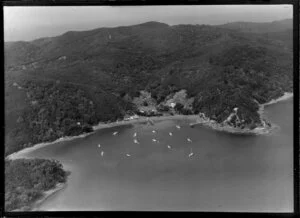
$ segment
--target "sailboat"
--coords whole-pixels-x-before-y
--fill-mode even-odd
[[[187,156],[190,157],[194,155],[193,151],[192,153],[192,148],[191,147],[191,151],[189,155]]]

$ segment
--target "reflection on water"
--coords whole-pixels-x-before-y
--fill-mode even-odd
[[[292,112],[293,100],[284,102],[266,107],[267,116],[275,123],[280,126],[280,130],[270,136],[237,136],[230,134],[226,134],[200,127],[189,128],[189,121],[181,120],[170,120],[158,122],[153,126],[141,124],[118,127],[100,130],[89,136],[71,141],[63,142],[39,149],[27,155],[33,157],[46,157],[60,160],[66,168],[72,171],[66,188],[52,196],[40,206],[39,210],[176,210],[219,211],[254,211],[291,212],[293,207],[293,121]],[[134,143],[134,132],[139,143]],[[190,138],[193,142],[188,142],[186,138]],[[190,157],[191,149],[194,155]],[[175,126],[180,125],[180,130]],[[112,135],[117,130],[118,134]],[[154,143],[152,139],[159,141]],[[151,132],[155,129],[156,133]]]

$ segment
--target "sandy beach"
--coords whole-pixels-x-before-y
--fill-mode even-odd
[[[25,148],[19,151],[13,153],[7,156],[5,159],[10,160],[18,159],[20,158],[24,158],[24,154],[30,153],[31,152],[37,149],[51,145],[59,142],[70,141],[78,138],[82,138],[87,136],[93,133],[94,132],[89,132],[91,133],[86,133],[76,136],[69,136],[63,137],[51,142],[47,142],[41,143],[36,144],[31,147]]]
[[[293,97],[293,93],[291,92],[285,92],[284,95],[276,99],[272,99],[272,100],[264,104],[261,104],[264,106],[269,105],[282,101],[287,100]]]
[[[168,115],[170,116],[150,117],[151,118],[145,117],[140,117],[136,119],[132,120],[115,122],[109,123],[99,123],[98,125],[94,126],[93,127],[94,132],[86,133],[76,136],[69,136],[60,138],[52,142],[40,143],[37,144],[31,147],[26,148],[12,154],[6,157],[6,159],[11,160],[23,158],[26,158],[26,154],[38,149],[60,142],[69,141],[79,138],[83,138],[94,133],[98,130],[106,128],[111,128],[117,126],[128,125],[142,123],[147,123],[149,118],[152,121],[159,121],[175,119],[186,119],[192,121],[196,121],[196,120],[198,116],[196,115]],[[44,192],[42,198],[37,201],[31,206],[31,210],[34,211],[38,210],[39,206],[40,205],[51,196],[53,195],[64,188],[67,184],[68,183],[58,183],[55,188],[52,189]],[[64,170],[68,170],[70,172],[70,168],[63,164]],[[18,208],[20,209],[14,210],[17,211],[23,211],[22,208]]]
[[[211,121],[199,120],[199,115],[163,115],[165,116],[151,117],[140,117],[136,119],[129,120],[125,120],[109,123],[100,123],[94,126],[93,127],[94,132],[86,133],[76,136],[68,136],[60,138],[52,142],[39,143],[31,147],[26,148],[14,153],[10,154],[5,158],[11,160],[21,158],[23,158],[23,155],[30,152],[40,148],[60,142],[69,141],[79,138],[83,138],[93,133],[97,130],[119,126],[126,125],[141,123],[145,122],[146,123],[149,118],[152,121],[158,121],[174,119],[187,119],[194,122],[193,126],[199,124],[208,127],[212,128],[218,131],[225,131],[231,133],[260,134],[264,134],[269,133],[271,129],[262,127],[260,128],[256,128],[253,130],[243,130],[229,126],[223,126]],[[293,97],[293,93],[285,92],[284,95],[276,99],[272,99],[272,100],[266,103],[260,104],[260,108],[258,112],[261,116],[263,118],[264,107],[281,101],[287,100]]]
[[[199,115],[164,115],[166,116],[152,117],[140,117],[136,119],[131,120],[114,122],[110,123],[100,123],[93,127],[93,132],[82,134],[78,136],[67,137],[63,137],[52,142],[42,143],[37,144],[31,147],[23,149],[8,156],[6,158],[11,160],[21,158],[26,158],[26,154],[31,152],[37,149],[47,146],[60,142],[66,141],[70,141],[79,138],[83,138],[91,134],[95,133],[95,131],[106,128],[110,128],[118,126],[127,125],[131,125],[143,123],[147,123],[148,119],[154,122],[159,121],[168,120],[185,119],[191,121],[191,123],[196,123],[204,126],[205,127],[211,128],[218,131],[225,131],[230,133],[241,134],[264,134],[269,133],[269,130],[263,127],[252,130],[243,130],[235,128],[228,126],[223,126],[215,122],[211,121],[207,121],[199,123]],[[31,211],[37,211],[40,205],[51,196],[63,189],[68,183],[59,183],[55,188],[44,192],[43,196],[37,201],[33,204]],[[260,105],[260,109],[259,113],[263,114],[264,110],[264,106],[272,104],[289,99],[293,97],[293,93],[286,93],[279,98],[266,103]],[[16,211],[23,211],[20,209]],[[65,170],[66,166],[64,165]]]
[[[175,119],[185,119],[192,120],[192,121],[197,119],[198,115],[163,115],[165,116],[160,116],[154,117],[156,116],[150,117],[142,117],[142,116],[136,119],[126,121],[124,120],[116,122],[108,123],[100,123],[97,125],[93,127],[94,132],[96,130],[118,126],[133,124],[142,123],[146,123],[148,119],[155,122],[155,121],[159,121]]]
[[[53,195],[64,188],[65,188],[67,184],[65,183],[58,183],[54,188],[47,191],[43,192],[43,196],[36,201],[31,204],[31,205],[16,209],[11,212],[14,212],[31,211],[37,211],[39,206],[40,205],[51,196]]]
[[[289,99],[293,97],[293,93],[287,92],[285,92],[284,95],[276,99],[272,99],[272,100],[268,102],[263,104],[259,104],[259,109],[258,113],[260,114],[261,119],[265,119],[264,112],[264,110],[265,106],[266,106],[277,103],[281,101],[284,101]]]
[[[212,128],[218,131],[225,131],[230,133],[253,134],[267,134],[272,130],[269,128],[259,127],[252,130],[247,129],[243,130],[229,126],[223,126],[212,121],[208,121],[200,120],[198,115],[163,115],[165,116],[151,117],[140,117],[136,119],[129,120],[125,120],[109,123],[100,123],[94,126],[93,127],[94,132],[86,133],[76,136],[68,136],[60,138],[52,142],[39,143],[31,147],[26,148],[11,154],[6,157],[6,159],[15,160],[13,159],[23,158],[24,154],[29,153],[37,149],[50,145],[60,142],[69,141],[79,138],[83,138],[93,133],[98,130],[106,128],[110,128],[118,126],[134,124],[146,122],[149,118],[152,121],[158,121],[174,119],[187,119],[194,122],[192,125],[202,125],[207,127]],[[284,95],[276,99],[272,99],[272,100],[264,104],[260,104],[260,108],[258,112],[261,116],[263,118],[264,107],[281,101],[287,100],[293,97],[293,93],[285,92]]]
[[[7,156],[6,159],[11,160],[22,158],[24,158],[24,155],[38,149],[60,142],[69,141],[79,138],[83,138],[94,133],[98,130],[102,129],[115,127],[118,126],[135,124],[142,123],[146,123],[148,119],[148,117],[139,117],[139,118],[131,120],[108,123],[100,123],[97,125],[93,126],[93,132],[87,133],[82,134],[77,136],[68,136],[60,138],[52,142],[39,143],[32,146],[13,153]],[[152,121],[159,121],[175,119],[187,119],[191,121],[196,121],[198,117],[198,115],[167,115],[169,116],[150,117],[149,119]]]
[[[42,197],[34,203],[31,207],[31,211],[37,211],[39,207],[39,205],[40,205],[46,200],[53,195],[59,191],[65,188],[67,184],[68,183],[58,183],[55,187],[55,188],[49,190],[44,192]]]

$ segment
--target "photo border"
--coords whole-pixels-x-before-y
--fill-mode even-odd
[[[294,119],[294,186],[294,213],[255,213],[249,212],[245,213],[237,212],[195,212],[191,213],[181,212],[159,212],[165,215],[176,216],[196,215],[213,216],[222,216],[227,215],[231,217],[253,217],[300,217],[299,208],[300,204],[299,199],[300,192],[299,187],[299,155],[300,151],[299,146],[299,112],[300,108],[299,101],[299,0],[247,0],[226,0],[228,1],[222,0],[172,0],[174,1],[167,0],[163,1],[143,0],[139,1],[135,0],[103,0],[99,1],[95,0],[22,0],[2,1],[2,6],[53,6],[129,6],[166,5],[262,5],[285,4],[289,4],[293,5],[293,82],[294,96],[293,100],[294,112],[293,111]],[[53,212],[49,211],[41,212],[5,212],[4,209],[5,192],[4,187],[4,178],[1,182],[1,197],[0,216],[13,217],[98,217],[118,215],[142,216],[143,211],[77,211],[64,212],[62,211]],[[3,145],[2,154],[3,160],[2,164],[3,174],[3,179],[5,175],[4,158],[4,147]],[[5,113],[3,113],[3,144],[4,146],[5,124]],[[2,41],[1,45],[4,52],[4,28],[2,24]],[[4,72],[4,56],[3,54],[2,64]],[[151,211],[145,211],[146,212],[155,213],[150,215],[154,215],[158,212]],[[1,12],[3,17],[3,7],[2,8]],[[3,95],[5,94],[3,85]],[[4,73],[3,74],[3,82],[4,80]]]

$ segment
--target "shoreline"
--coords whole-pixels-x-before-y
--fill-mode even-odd
[[[258,127],[252,130],[246,129],[245,130],[228,126],[224,126],[208,119],[209,120],[203,120],[199,122],[199,115],[164,115],[162,116],[144,117],[140,117],[136,119],[132,120],[125,120],[109,123],[100,123],[94,126],[92,132],[86,133],[76,136],[69,136],[60,138],[52,142],[39,143],[31,147],[26,148],[8,155],[5,159],[13,160],[23,158],[28,158],[24,156],[24,155],[33,151],[40,148],[60,142],[69,141],[79,138],[83,138],[96,132],[97,130],[119,126],[148,122],[148,118],[152,121],[174,120],[179,119],[187,119],[192,121],[196,121],[196,123],[190,123],[190,126],[199,125],[210,128],[217,131],[221,131],[229,133],[240,134],[265,134],[269,133],[272,128]],[[30,205],[30,211],[37,211],[40,205],[44,202],[50,197],[61,190],[66,187],[67,181],[64,183],[58,183],[54,188],[47,191],[43,192],[43,196],[35,202]],[[284,95],[276,99],[272,99],[272,100],[264,104],[260,104],[259,113],[262,116],[264,112],[264,106],[274,104],[281,101],[287,100],[293,97],[293,93],[289,93],[285,92]],[[22,211],[22,208],[14,210],[15,211]],[[64,169],[66,164],[63,164]]]
[[[70,141],[80,138],[84,138],[89,135],[93,134],[98,130],[109,128],[111,128],[119,126],[136,124],[143,123],[148,121],[148,118],[152,121],[159,121],[175,119],[181,119],[196,120],[198,117],[198,115],[163,115],[165,116],[152,117],[140,117],[136,119],[127,121],[123,120],[118,122],[104,123],[100,123],[92,127],[93,131],[88,133],[84,133],[77,136],[70,136],[62,137],[54,141],[50,142],[44,142],[36,144],[30,147],[28,147],[13,153],[4,158],[7,160],[13,160],[23,158],[27,158],[24,155],[38,149],[51,145],[61,142]]]
[[[42,197],[32,204],[30,211],[38,211],[39,206],[49,198],[58,192],[62,190],[66,187],[67,183],[67,182],[63,183],[60,183],[56,184],[56,186],[54,188],[44,192]]]
[[[66,187],[67,183],[66,182],[64,183],[57,183],[55,187],[49,190],[43,192],[41,197],[37,199],[37,200],[33,202],[29,205],[28,206],[24,206],[20,208],[10,211],[13,212],[17,212],[34,211],[38,211],[38,207],[46,200],[53,195],[61,190]],[[25,209],[26,207],[26,211]]]
[[[259,104],[259,108],[258,112],[260,116],[261,120],[266,119],[265,115],[264,117],[264,112],[265,106],[271,105],[273,104],[287,100],[288,100],[293,97],[293,93],[291,92],[285,92],[283,96],[279,97],[280,98],[270,100],[270,101],[263,104]],[[272,125],[274,125],[273,123]]]
[[[199,125],[210,128],[214,130],[219,131],[236,134],[249,135],[265,135],[271,133],[278,126],[272,123],[271,127],[267,126],[264,120],[265,119],[264,114],[264,107],[268,105],[274,104],[279,102],[287,100],[293,97],[293,93],[287,92],[285,92],[284,95],[276,99],[273,99],[268,102],[263,104],[259,104],[259,108],[258,112],[263,123],[263,127],[257,127],[251,130],[252,129],[243,129],[237,128],[227,125],[221,124],[207,118],[208,119],[199,118],[197,122],[189,125],[192,127],[196,125]]]
[[[276,99],[273,99],[266,103],[262,104],[261,105],[265,106],[277,103],[283,101],[287,100],[293,97],[293,92],[284,92],[284,95]]]
[[[199,116],[197,115],[185,115],[177,114],[175,115],[167,115],[159,116],[147,117],[141,116],[138,118],[131,120],[125,121],[125,120],[109,123],[99,123],[98,125],[94,126],[93,125],[93,130],[95,131],[100,129],[111,128],[113,127],[126,125],[135,124],[146,122],[148,122],[148,119],[152,121],[159,121],[177,119],[186,119],[193,120],[197,118]]]
[[[253,129],[245,128],[244,129],[233,127],[229,125],[224,124],[220,124],[216,122],[215,121],[202,119],[200,117],[200,120],[196,123],[190,124],[191,127],[197,126],[198,125],[218,131],[232,134],[241,135],[265,135],[270,133],[276,126],[273,123],[273,127],[257,127]]]
[[[5,157],[6,160],[13,160],[22,158],[26,158],[25,157],[21,155],[24,155],[40,148],[46,147],[46,146],[54,144],[61,142],[70,141],[79,138],[83,138],[93,133],[94,132],[90,132],[88,133],[84,133],[77,136],[70,136],[62,137],[54,141],[50,142],[44,142],[36,144],[30,147],[28,147],[13,153]]]
[[[163,115],[165,116],[153,117],[140,117],[136,119],[132,120],[108,123],[100,123],[97,125],[93,126],[93,132],[86,133],[76,136],[72,136],[62,137],[52,142],[38,143],[31,147],[26,148],[8,155],[5,159],[9,160],[22,159],[20,158],[29,159],[31,158],[25,156],[26,154],[38,149],[60,142],[69,141],[79,138],[83,138],[96,132],[97,130],[119,126],[148,122],[148,118],[153,121],[157,121],[181,119],[195,120],[199,115]],[[39,206],[44,202],[50,197],[61,190],[66,187],[67,181],[64,183],[58,183],[54,188],[44,192],[42,197],[28,206],[31,209],[28,211],[38,211]],[[67,168],[65,163],[62,163],[64,170],[71,173],[71,171],[65,169]],[[13,210],[16,211],[25,211],[21,208]]]
[[[68,136],[62,137],[54,141],[50,142],[45,142],[39,143],[8,155],[5,159],[12,160],[22,158],[24,154],[29,153],[37,149],[50,145],[61,142],[70,141],[79,138],[83,138],[94,133],[98,130],[102,129],[111,128],[119,126],[136,124],[145,122],[149,119],[153,121],[160,121],[174,119],[188,119],[197,122],[189,124],[192,127],[196,125],[200,125],[211,128],[217,131],[221,131],[230,133],[243,134],[267,134],[274,128],[261,127],[257,127],[253,130],[247,129],[241,129],[223,125],[210,120],[201,120],[198,115],[185,115],[178,114],[174,115],[168,115],[148,117],[144,117],[142,116],[136,119],[131,120],[127,120],[117,121],[109,123],[105,123],[101,122],[96,125],[92,127],[93,131],[88,133],[84,133],[77,136]],[[276,99],[273,99],[268,102],[263,104],[259,104],[259,109],[258,113],[260,114],[261,118],[263,118],[264,111],[264,107],[270,105],[283,101],[287,100],[293,97],[293,92],[285,92],[284,95]]]

